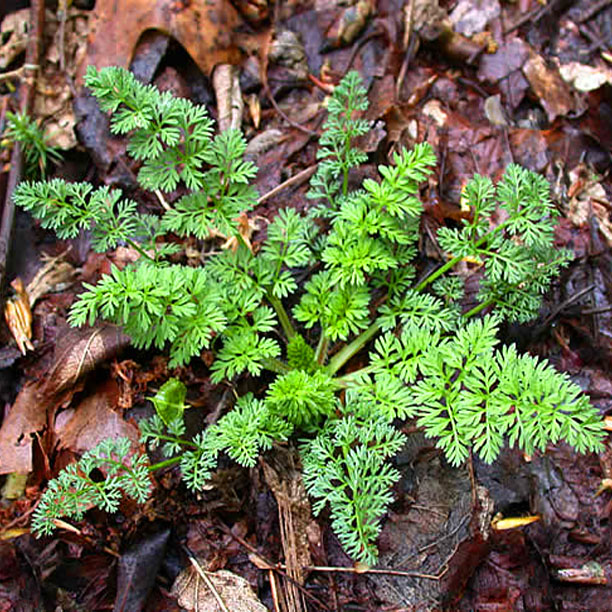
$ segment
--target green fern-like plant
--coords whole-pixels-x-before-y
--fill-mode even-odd
[[[328,102],[329,117],[320,140],[319,167],[311,182],[312,209],[304,217],[291,208],[278,211],[257,251],[239,233],[235,217],[255,206],[254,166],[244,161],[245,140],[235,130],[214,136],[205,110],[141,84],[122,69],[87,71],[86,83],[111,118],[111,130],[129,137],[129,151],[143,163],[139,176],[144,189],[172,190],[180,183],[192,192],[179,198],[161,218],[142,214],[116,191],[58,181],[21,184],[14,199],[65,238],[90,229],[94,248],[104,250],[128,243],[142,255],[136,263],[112,271],[95,286],[87,285],[69,314],[72,325],[80,325],[101,318],[123,326],[137,347],[169,349],[170,365],[185,364],[205,348],[215,352],[209,376],[216,384],[268,372],[273,376],[265,393],[239,397],[230,411],[194,438],[186,439],[183,417],[185,389],[173,379],[153,399],[157,414],[141,424],[142,442],[160,447],[166,458],[160,465],[178,464],[189,489],[203,488],[223,454],[248,468],[277,443],[298,442],[306,486],[317,513],[329,505],[332,526],[349,555],[361,562],[375,563],[377,536],[399,474],[391,463],[405,439],[397,425],[413,418],[455,467],[474,453],[487,462],[493,462],[506,442],[531,453],[563,439],[581,452],[601,449],[603,434],[601,419],[574,383],[545,363],[499,343],[498,330],[502,320],[523,322],[537,315],[543,293],[571,256],[553,246],[555,214],[544,178],[513,164],[497,184],[477,175],[466,186],[463,197],[471,212],[460,228],[440,228],[437,237],[447,260],[428,273],[417,256],[421,205],[418,189],[437,161],[431,147],[424,143],[395,154],[391,164],[378,166],[379,176],[351,190],[351,170],[367,159],[354,140],[368,131],[366,92],[356,72],[347,74]],[[89,462],[52,482],[49,501],[32,524],[37,533],[48,533],[61,510],[78,518],[90,504],[105,505],[83,484],[82,504],[71,501],[79,495],[78,478],[87,482]],[[166,261],[173,248],[163,241],[165,232],[211,240],[220,234],[235,237],[235,249],[213,249],[200,269]],[[468,310],[462,305],[465,277],[453,273],[461,261],[469,261],[480,288],[477,305]],[[112,489],[113,500],[129,489],[119,486]],[[145,471],[139,470],[140,490],[145,491]]]
[[[25,175],[32,178],[44,177],[49,163],[58,164],[63,160],[59,149],[51,145],[39,123],[23,112],[12,112],[8,111],[5,116],[6,122],[1,145],[8,148],[17,143],[21,144],[25,166]]]

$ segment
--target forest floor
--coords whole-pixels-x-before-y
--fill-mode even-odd
[[[155,475],[154,495],[143,507],[126,500],[115,515],[90,510],[82,521],[63,525],[52,537],[36,539],[29,532],[29,520],[50,477],[108,436],[138,440],[138,420],[153,412],[149,399],[171,375],[187,384],[189,402],[206,415],[222,410],[229,390],[210,381],[206,355],[181,368],[169,369],[167,353],[135,350],[121,331],[109,326],[73,330],[67,323],[68,310],[85,282],[93,283],[113,265],[124,266],[134,254],[123,246],[107,254],[92,253],[88,236],[59,241],[21,211],[11,211],[11,190],[29,170],[18,149],[5,140],[1,144],[0,199],[4,204],[0,242],[0,267],[9,300],[20,301],[7,287],[17,277],[24,282],[33,317],[30,349],[22,351],[6,326],[2,331],[0,354],[0,610],[283,611],[603,611],[612,610],[612,493],[612,451],[580,456],[562,443],[531,457],[507,448],[492,467],[475,460],[463,468],[453,468],[418,431],[395,462],[403,475],[379,539],[380,559],[376,568],[356,567],[341,549],[325,513],[313,520],[289,453],[277,450],[251,470],[231,466],[215,475],[214,486],[196,495],[185,490],[175,469]],[[612,1],[585,0],[297,0],[269,5],[267,0],[112,0],[48,2],[46,11],[7,0],[0,9],[0,134],[8,111],[28,109],[62,153],[64,161],[49,167],[50,175],[122,188],[147,211],[159,210],[158,197],[137,187],[137,165],[126,153],[126,140],[109,134],[107,122],[81,87],[86,65],[128,67],[143,81],[205,105],[220,125],[240,125],[249,143],[247,154],[259,167],[255,185],[262,198],[251,219],[270,219],[285,205],[305,210],[328,93],[351,68],[360,72],[368,89],[370,133],[361,144],[370,157],[361,178],[403,146],[427,140],[434,148],[439,164],[420,195],[425,207],[420,244],[421,255],[439,260],[436,228],[461,219],[461,188],[475,172],[497,180],[511,162],[547,176],[560,217],[555,244],[572,250],[573,260],[548,295],[538,320],[527,326],[505,326],[503,341],[546,359],[578,383],[604,417],[612,410],[612,179]],[[506,518],[537,516],[536,522],[503,531],[490,526],[498,512]],[[310,561],[295,573],[295,556]]]

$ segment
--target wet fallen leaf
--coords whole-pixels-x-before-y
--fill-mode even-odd
[[[553,121],[560,116],[565,116],[575,109],[575,103],[567,84],[561,77],[557,69],[548,66],[541,56],[533,53],[523,67],[523,72],[533,90],[547,114],[549,121]]]
[[[501,8],[498,0],[460,0],[455,6],[450,15],[450,19],[453,24],[456,31],[468,37],[470,37],[477,33],[482,32],[491,20],[500,16]]]
[[[344,9],[327,31],[325,35],[325,41],[322,48],[323,52],[349,45],[354,42],[358,35],[362,32],[374,10],[374,7],[370,0],[358,0],[358,1]]]
[[[48,394],[41,393],[41,386],[37,383],[26,383],[19,393],[0,429],[0,475],[14,472],[23,473],[29,473],[32,469],[32,448],[33,440],[32,435],[43,428],[47,421],[47,409],[51,404],[51,400]]]
[[[232,612],[268,612],[267,608],[257,598],[247,580],[227,570],[220,570],[216,572],[204,572],[211,583],[207,584],[193,567],[188,567],[177,576],[172,589],[172,593],[177,599],[179,605],[188,610],[199,610],[209,612],[224,612],[228,610]],[[219,603],[219,599],[224,603],[225,611]]]
[[[228,0],[194,0],[182,3],[169,0],[98,0],[91,26],[90,42],[87,56],[79,68],[79,76],[83,75],[88,64],[100,67],[114,65],[127,68],[139,39],[145,30],[156,29],[168,34],[181,44],[206,76],[210,76],[214,67],[220,64],[237,64],[241,55],[233,39],[233,33],[240,21],[237,11]]]
[[[494,83],[506,78],[513,72],[521,68],[527,60],[529,56],[529,46],[522,40],[518,38],[511,38],[499,47],[495,53],[482,55],[478,71],[478,76],[479,80]]]
[[[94,328],[81,328],[68,331],[58,342],[56,346],[54,362],[50,369],[45,386],[45,393],[53,394],[72,386],[83,376],[94,369],[99,364],[115,356],[130,343],[129,338],[117,327],[110,325]]]
[[[59,449],[65,448],[76,453],[81,454],[91,449],[105,439],[127,437],[136,445],[139,438],[139,433],[136,426],[125,421],[115,409],[119,391],[116,381],[110,380],[94,389],[92,393],[76,406],[59,414],[55,423],[55,432],[59,442]]]
[[[149,594],[155,582],[158,570],[164,558],[164,553],[171,529],[165,529],[140,540],[123,554],[122,554],[118,564],[117,591],[113,612],[122,612],[143,610]]]
[[[268,55],[269,62],[277,64],[287,69],[298,80],[305,80],[309,73],[309,69],[306,54],[303,43],[295,32],[287,29],[283,29],[276,32],[269,46]]]

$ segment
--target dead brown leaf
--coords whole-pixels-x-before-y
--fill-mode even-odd
[[[209,612],[224,612],[228,609],[232,612],[268,612],[267,608],[258,599],[251,588],[247,580],[227,570],[220,570],[216,572],[204,572],[209,581],[207,583],[193,567],[188,567],[177,576],[172,589],[172,595],[176,597],[179,605],[188,610],[199,610]],[[219,598],[223,603],[225,610],[219,603]]]
[[[32,434],[42,429],[47,421],[47,410],[52,401],[49,395],[42,393],[41,385],[37,383],[27,383],[21,390],[0,429],[0,475],[14,472],[29,473],[32,469]]]
[[[70,329],[56,344],[54,363],[50,369],[44,388],[46,394],[53,395],[75,384],[82,376],[91,371],[99,364],[113,357],[129,344],[129,338],[117,327],[110,325],[94,328]]]
[[[76,408],[62,412],[56,421],[55,431],[59,441],[59,449],[66,448],[76,453],[81,454],[91,449],[105,439],[110,438],[114,439],[126,437],[136,445],[139,437],[138,429],[133,425],[125,421],[118,412],[113,409],[117,404],[119,390],[116,382],[109,380],[81,402]]]
[[[540,55],[532,53],[530,58],[523,67],[523,72],[535,94],[539,99],[551,122],[559,116],[565,116],[575,108],[574,99],[568,85],[561,77],[557,69],[549,67]]]
[[[228,0],[194,0],[182,3],[169,0],[98,0],[91,26],[88,54],[79,69],[79,76],[83,75],[87,65],[128,67],[139,39],[146,30],[154,29],[169,34],[183,46],[205,75],[209,77],[216,64],[237,64],[240,57],[239,49],[234,44],[233,33],[240,21],[237,11]]]

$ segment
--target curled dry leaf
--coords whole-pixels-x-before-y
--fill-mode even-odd
[[[20,278],[16,278],[11,283],[11,287],[15,290],[15,294],[6,301],[4,312],[5,320],[22,354],[26,354],[26,350],[35,350],[31,342],[32,330],[32,315],[30,307],[30,301],[23,283]]]
[[[65,252],[56,257],[50,257],[43,255],[44,265],[37,272],[28,285],[26,290],[29,298],[30,307],[33,307],[37,300],[44,295],[51,292],[62,291],[71,285],[74,279],[76,272],[74,267],[69,263],[63,259],[65,254]]]
[[[184,570],[177,576],[172,589],[172,595],[176,597],[179,605],[188,610],[200,610],[208,612],[225,612],[219,603],[219,598],[223,603],[226,609],[232,612],[268,612],[267,608],[259,600],[251,588],[247,580],[227,570],[220,570],[216,572],[205,572],[206,577],[210,580],[205,581],[194,568],[190,566]],[[205,561],[201,564],[205,566]]]

